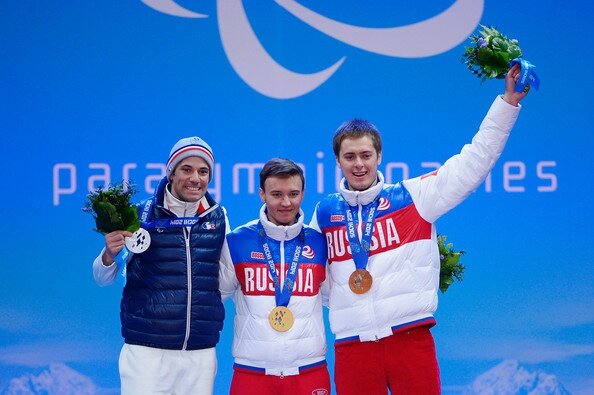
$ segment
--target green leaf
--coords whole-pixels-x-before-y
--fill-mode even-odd
[[[138,214],[135,207],[130,207],[123,209],[121,214],[123,222],[125,229],[131,232],[135,232],[140,226],[140,222],[138,218]]]

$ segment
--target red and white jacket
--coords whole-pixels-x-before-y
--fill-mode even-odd
[[[383,175],[378,171],[378,183],[365,191],[348,191],[345,178],[341,183],[340,193],[329,195],[317,205],[310,225],[323,233],[327,240],[328,255],[330,324],[338,345],[354,341],[368,341],[380,339],[410,327],[435,324],[434,314],[438,303],[437,293],[439,282],[440,262],[434,221],[460,203],[481,184],[501,154],[520,109],[505,102],[501,97],[497,97],[489,110],[471,144],[465,145],[459,154],[453,156],[434,172],[394,184],[385,184]],[[352,211],[359,239],[361,239],[361,221],[375,203],[377,207],[367,268],[373,278],[372,288],[364,294],[354,294],[348,286],[349,277],[355,269],[348,240],[345,216],[346,206]]]
[[[277,226],[267,219],[264,205],[260,211],[260,218],[237,228],[227,236],[227,244],[223,247],[220,278],[220,287],[223,299],[232,296],[236,307],[234,324],[233,355],[235,359],[234,369],[279,376],[296,375],[307,370],[325,366],[326,344],[322,308],[321,286],[326,277],[326,246],[322,235],[303,223],[303,214],[301,210],[296,224],[289,226]],[[276,305],[273,279],[269,275],[268,263],[263,248],[264,243],[268,244],[275,264],[280,284],[284,284],[287,271],[293,259],[293,254],[298,244],[303,245],[292,295],[288,307],[295,318],[293,327],[285,332],[279,332],[272,328],[267,317]]]

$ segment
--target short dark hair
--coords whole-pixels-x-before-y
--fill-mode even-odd
[[[302,182],[302,192],[305,187],[305,180],[303,170],[294,162],[288,159],[280,158],[274,158],[267,161],[260,173],[260,187],[263,191],[264,189],[265,182],[268,178],[273,177],[288,178],[298,174]]]
[[[374,124],[366,120],[360,119],[353,119],[343,123],[336,131],[333,138],[333,150],[336,158],[339,156],[341,145],[344,140],[349,138],[354,139],[360,138],[368,135],[371,139],[374,147],[378,154],[382,152],[382,143],[379,131]]]

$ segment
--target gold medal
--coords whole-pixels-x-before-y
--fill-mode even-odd
[[[281,306],[277,306],[270,312],[269,317],[269,322],[272,328],[280,332],[284,332],[289,330],[293,326],[294,322],[294,317],[291,311],[287,307]]]
[[[356,294],[363,294],[369,291],[372,285],[373,281],[371,274],[367,270],[363,269],[357,269],[350,275],[349,280],[349,286],[352,291]]]

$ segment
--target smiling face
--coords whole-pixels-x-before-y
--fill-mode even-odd
[[[267,205],[267,217],[273,224],[285,226],[294,224],[296,220],[304,194],[302,181],[299,175],[293,175],[288,177],[279,177],[273,176],[266,179],[264,183],[264,189],[260,188],[259,192],[261,200]]]
[[[348,184],[349,190],[360,191],[365,190],[374,185],[377,179],[377,172],[378,166],[381,162],[381,153],[378,153],[374,147],[372,138],[368,135],[358,138],[347,138],[342,141],[338,155],[336,159],[337,163],[341,169]]]
[[[197,202],[205,195],[208,185],[210,170],[205,160],[196,156],[190,156],[181,161],[176,167],[170,176],[171,192],[174,196],[180,200],[188,202]]]

